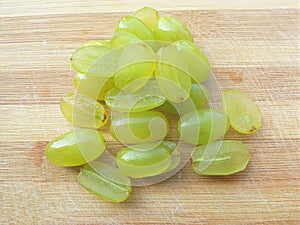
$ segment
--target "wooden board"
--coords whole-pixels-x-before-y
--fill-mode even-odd
[[[299,220],[299,125],[299,87],[300,83],[299,64],[299,11],[297,1],[251,1],[246,2],[222,1],[147,1],[65,1],[11,1],[5,0],[0,2],[0,118],[1,122],[0,135],[0,176],[1,224],[202,224],[297,224]],[[246,171],[236,175],[220,178],[203,177],[193,173],[189,162],[179,173],[159,184],[143,187],[134,187],[132,195],[127,202],[120,204],[108,203],[88,193],[75,182],[78,169],[57,168],[45,160],[44,150],[49,140],[73,127],[61,116],[59,108],[60,97],[73,89],[72,82],[74,72],[70,70],[69,61],[71,53],[85,41],[96,39],[108,39],[112,36],[115,24],[121,17],[144,5],[157,6],[162,15],[170,15],[178,18],[188,25],[195,38],[195,42],[207,55],[211,63],[214,74],[222,89],[232,87],[245,91],[258,105],[263,115],[263,125],[261,130],[250,136],[241,135],[231,130],[225,138],[241,140],[250,148],[251,161]],[[109,144],[112,148],[117,148],[117,144],[110,139]]]

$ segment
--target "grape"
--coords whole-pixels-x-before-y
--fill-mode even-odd
[[[187,113],[196,109],[200,109],[208,103],[210,96],[209,91],[206,86],[205,86],[201,84],[192,84],[190,96],[190,99],[187,100],[183,102],[177,103],[171,103],[167,101],[162,105],[159,108],[164,111],[169,113],[182,115]]]
[[[125,90],[125,88],[127,92],[133,92],[144,86],[147,82],[152,76],[155,68],[155,55],[153,51],[149,46],[144,43],[134,43],[127,46],[123,51],[120,56],[117,67],[117,71],[114,77],[114,81],[117,88]]]
[[[112,120],[110,127],[110,131],[113,137],[123,143],[134,144],[146,143],[153,142],[161,140],[168,134],[169,130],[168,123],[166,117],[162,114],[158,112],[154,111],[146,111],[142,112],[138,112],[126,114],[119,115]]]
[[[143,7],[132,14],[132,16],[137,18],[139,19],[145,24],[153,31],[155,26],[158,21],[159,17],[158,13],[155,9],[148,7]]]
[[[131,192],[131,184],[130,179],[125,176],[117,169],[105,164],[100,162],[94,161],[89,165],[85,165],[79,174],[77,180],[80,184],[83,187],[90,192],[108,201],[113,202],[122,202],[126,200],[129,196]]]
[[[114,81],[112,77],[110,78],[106,78],[94,76],[89,76],[79,73],[75,73],[74,80],[74,85],[77,90],[81,93],[87,96],[96,100],[104,100],[104,97],[107,91],[113,88],[114,88]]]
[[[210,69],[210,65],[207,58],[206,57],[192,42],[185,40],[181,40],[173,43],[173,45],[175,45],[181,56],[181,59],[185,61],[187,65],[189,72],[189,74],[193,80],[194,80],[199,84],[207,80],[209,77],[211,73]]]
[[[107,120],[107,114],[104,108],[100,103],[89,97],[78,92],[70,92],[62,97],[60,103],[61,112],[67,120],[75,125],[83,127],[96,128],[101,128],[106,124]]]
[[[117,64],[119,57],[119,51],[106,46],[94,45],[90,45],[92,46],[87,46],[81,47],[74,52],[71,58],[71,65],[77,72],[88,75],[95,75],[105,77],[109,77],[113,75],[116,69]]]
[[[125,46],[133,43],[140,42],[141,42],[141,38],[140,40],[138,37],[131,33],[125,31],[122,31],[115,33],[113,37],[111,39],[111,46],[114,48],[116,48],[123,49],[120,47]]]
[[[154,32],[157,39],[160,40],[168,42],[174,42],[178,40],[187,40],[193,42],[193,38],[191,33],[187,27],[179,20],[171,17],[160,17],[157,23],[154,28]]]
[[[163,141],[161,144],[166,147],[168,147],[171,151],[171,159],[172,161],[170,165],[164,172],[165,173],[170,171],[176,168],[180,165],[181,159],[181,155],[180,151],[177,147],[176,143],[172,141]]]
[[[164,47],[163,47],[157,52],[157,56],[158,60],[157,65],[155,72],[156,78],[161,91],[165,96],[169,100],[173,102],[180,102],[184,101],[189,97],[191,89],[191,79],[188,74],[188,68],[184,60],[182,60],[180,53],[174,45],[169,45]]]
[[[105,98],[105,102],[108,107],[114,110],[124,112],[139,112],[148,110],[157,107],[161,105],[165,102],[165,98],[160,91],[155,79],[150,79],[142,88],[137,91],[133,93],[128,93],[120,90],[116,88],[111,89],[106,93]]]
[[[93,46],[95,45],[99,46],[103,46],[110,47],[110,41],[104,40],[92,40],[90,41],[89,41],[83,44],[81,47]]]
[[[200,110],[190,112],[182,116],[178,124],[178,129],[181,139],[188,143],[193,144],[206,144],[210,142],[218,139],[224,135],[227,131],[229,127],[229,120],[225,114],[221,112],[215,110],[205,109],[198,109]]]
[[[244,134],[248,134],[256,132],[261,126],[261,115],[257,107],[251,99],[244,93],[233,89],[229,89],[224,91],[222,96],[223,98],[223,106],[226,113],[230,119],[230,124],[233,128],[239,132]]]
[[[47,145],[46,150],[46,156],[49,161],[54,164],[58,166],[79,166],[94,160],[102,154],[105,148],[106,144],[105,140],[101,133],[95,130],[82,128],[66,133],[54,139]]]
[[[141,145],[136,145],[132,147],[128,147],[121,149],[118,153],[116,157],[116,162],[119,169],[126,175],[135,178],[140,178],[158,175],[166,171],[170,166],[172,162],[171,154],[171,150],[165,145],[160,144],[153,149],[147,150],[148,148],[145,143]]]
[[[194,171],[199,174],[206,175],[228,175],[236,173],[241,171],[245,169],[250,159],[249,153],[246,145],[239,141],[231,141],[228,140],[224,141],[219,141],[210,143],[206,145],[199,146],[194,149],[192,156],[192,162],[193,160],[192,166]]]

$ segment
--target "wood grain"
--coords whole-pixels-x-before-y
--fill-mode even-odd
[[[232,130],[225,137],[229,139],[242,140],[249,148],[251,155],[251,161],[246,171],[229,177],[217,178],[204,177],[194,174],[189,163],[176,175],[162,183],[145,187],[134,187],[133,192],[127,202],[120,204],[108,203],[88,193],[76,183],[77,168],[57,168],[45,160],[44,150],[49,140],[73,127],[63,119],[59,109],[59,100],[62,95],[73,89],[72,81],[74,72],[69,69],[69,58],[72,52],[85,41],[96,39],[109,39],[113,33],[114,26],[119,18],[144,5],[156,6],[158,2],[138,1],[9,1],[5,0],[0,2],[0,48],[1,52],[0,69],[1,82],[0,87],[0,176],[1,224],[215,224],[297,224],[299,220],[299,161],[300,129],[299,106],[300,102],[299,87],[300,83],[299,64],[299,12],[297,1],[255,1],[233,4],[234,1],[174,1],[174,4],[163,0],[158,6],[162,15],[175,16],[187,24],[195,37],[195,42],[207,55],[212,65],[214,75],[221,89],[232,87],[245,91],[258,105],[263,115],[263,125],[261,130],[250,136],[241,135]],[[103,131],[112,149],[120,146],[109,137],[108,130]]]

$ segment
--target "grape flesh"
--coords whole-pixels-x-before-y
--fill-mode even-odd
[[[227,140],[225,141],[218,141],[210,143],[207,145],[202,145],[195,148],[192,155],[192,167],[195,172],[202,175],[228,175],[236,173],[241,171],[245,169],[250,159],[250,156],[246,145],[239,141],[233,141]]]
[[[153,31],[156,24],[157,24],[159,17],[158,13],[155,9],[148,7],[144,7],[136,11],[131,15],[139,19],[150,28],[151,31]]]
[[[111,46],[114,48],[122,49],[121,47],[134,43],[138,42],[142,42],[140,41],[142,40],[133,34],[125,31],[120,31],[116,33],[115,33],[113,37],[111,39]]]

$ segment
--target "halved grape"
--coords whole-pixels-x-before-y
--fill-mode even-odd
[[[161,113],[154,111],[143,111],[145,112],[140,112],[125,114],[118,115],[117,117],[113,118],[110,127],[110,131],[113,137],[123,143],[134,144],[146,143],[158,141],[163,140],[165,136],[169,133],[169,129],[167,120],[165,116]]]
[[[103,46],[110,47],[110,41],[106,40],[92,40],[90,41],[89,41],[83,44],[81,47],[93,46],[95,45],[99,46]]]
[[[148,7],[143,7],[132,14],[133,17],[135,17],[139,19],[144,23],[153,31],[155,26],[158,21],[159,17],[158,13],[155,9]]]
[[[104,199],[111,202],[122,202],[126,200],[129,196],[131,192],[131,182],[129,178],[125,176],[117,169],[106,164],[99,162],[95,161],[88,165],[84,166],[84,167],[78,175],[77,180],[80,184],[84,188],[95,195]]]
[[[76,73],[74,77],[74,85],[77,90],[81,93],[87,96],[96,100],[104,100],[104,97],[107,91],[113,88],[114,88],[114,81],[112,77],[108,78],[101,77],[95,76],[88,76],[84,74],[78,73]]]
[[[113,75],[116,69],[120,53],[116,50],[106,46],[94,45],[90,45],[92,46],[87,46],[81,47],[74,52],[71,58],[71,65],[77,72],[88,75],[94,75],[106,77],[109,77]]]
[[[83,127],[95,128],[99,128],[103,127],[106,123],[108,118],[106,112],[104,108],[100,103],[93,99],[89,97],[78,92],[70,92],[62,97],[60,103],[60,108],[62,113],[67,120],[75,125]]]
[[[144,43],[134,43],[127,46],[123,51],[120,56],[117,67],[117,72],[115,73],[114,80],[116,86],[120,89],[125,90],[128,92],[133,92],[143,87],[152,76],[155,68],[155,55],[153,51],[149,46]]]
[[[106,144],[105,140],[101,133],[96,130],[82,128],[64,134],[54,139],[47,145],[46,150],[46,158],[52,163],[58,166],[79,166],[94,160],[100,156],[103,152],[105,148]]]
[[[166,173],[173,170],[179,166],[181,161],[181,155],[180,151],[177,147],[177,144],[175,142],[171,141],[163,141],[161,144],[164,146],[168,147],[171,151],[171,159],[172,161],[170,165],[164,172],[165,173]]]
[[[232,89],[228,89],[223,92],[223,106],[226,113],[230,119],[230,124],[233,128],[239,132],[244,134],[248,134],[256,132],[261,126],[261,114],[257,107],[251,99],[243,92],[236,90]]]
[[[222,137],[227,131],[229,127],[229,120],[225,114],[221,112],[215,110],[207,109],[198,109],[200,110],[190,112],[182,116],[178,123],[178,129],[181,139],[188,143],[193,144],[206,144],[212,141],[214,141]]]
[[[125,175],[136,178],[140,178],[158,175],[166,171],[170,166],[172,162],[171,154],[171,150],[165,145],[160,144],[153,149],[149,149],[146,145],[148,144],[142,144],[124,148],[119,151],[116,157],[116,162],[118,167]]]
[[[157,53],[158,60],[157,65],[155,72],[156,78],[161,91],[164,94],[166,98],[173,102],[183,102],[189,97],[191,89],[191,84],[192,84],[190,76],[188,74],[188,69],[187,65],[180,55],[180,53],[174,45],[163,46]]]
[[[111,39],[111,45],[113,48],[117,48],[121,49],[120,47],[128,45],[134,43],[139,42],[143,41],[142,40],[133,34],[125,31],[122,31],[115,33],[113,37]]]
[[[168,42],[174,42],[178,40],[187,40],[193,42],[193,38],[191,33],[187,27],[179,20],[171,17],[165,16],[167,17],[160,17],[155,27],[154,28],[154,32],[157,39],[160,40]]]
[[[137,91],[133,93],[129,93],[125,91],[122,91],[116,88],[111,89],[106,93],[105,98],[105,102],[108,107],[114,110],[122,112],[138,112],[145,111],[150,109],[155,108],[163,104],[166,100],[162,93],[160,92],[159,88],[155,79],[150,79],[142,88]]]
[[[219,141],[210,143],[206,145],[199,146],[195,148],[192,154],[192,166],[194,171],[199,174],[206,175],[228,175],[236,173],[241,171],[245,169],[250,159],[250,156],[246,145],[239,141],[231,141],[228,140],[224,141]]]

